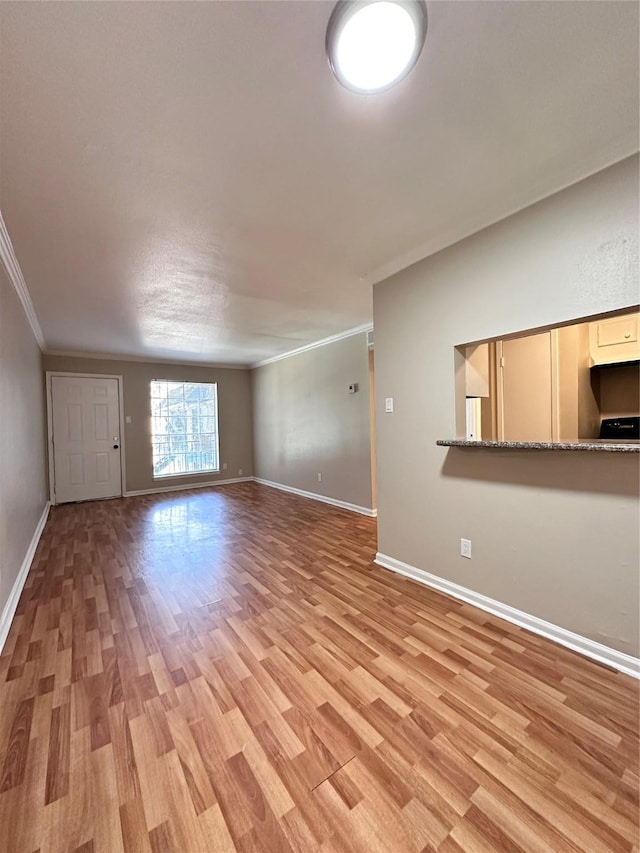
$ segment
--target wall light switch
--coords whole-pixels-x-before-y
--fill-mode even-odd
[[[125,423],[127,424],[131,424],[132,422],[132,416],[127,415],[125,418]]]
[[[385,413],[393,413],[394,409],[394,403],[393,398],[385,398]]]

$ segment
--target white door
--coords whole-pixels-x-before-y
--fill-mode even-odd
[[[55,502],[60,503],[118,496],[122,495],[120,445],[119,380],[115,378],[55,376],[51,376],[51,392]]]

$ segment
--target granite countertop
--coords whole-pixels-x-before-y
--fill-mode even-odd
[[[443,439],[435,441],[438,446],[471,448],[532,450],[553,451],[619,452],[626,453],[640,453],[640,441],[626,441],[614,442],[596,439],[588,439],[572,441],[559,441],[553,442],[537,441],[491,441],[460,439]]]

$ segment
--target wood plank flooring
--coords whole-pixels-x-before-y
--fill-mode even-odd
[[[496,851],[638,851],[638,683],[496,618],[374,566],[376,521],[251,483],[209,489],[53,508],[0,662],[0,850],[10,853],[154,853],[309,852],[336,853]]]

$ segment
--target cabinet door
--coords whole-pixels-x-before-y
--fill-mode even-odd
[[[512,441],[553,441],[553,422],[552,343],[550,331],[520,338],[499,342],[498,354],[499,400],[499,440]]]
[[[631,314],[622,316],[590,322],[590,354],[594,365],[632,361],[640,358],[639,326],[639,314]]]

